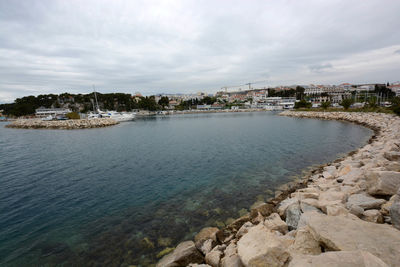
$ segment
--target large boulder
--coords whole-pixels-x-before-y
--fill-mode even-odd
[[[314,211],[321,212],[321,210],[313,205],[307,204],[307,202],[301,201],[300,204],[300,208],[303,213],[306,212],[310,211]]]
[[[322,174],[322,176],[326,179],[333,179],[334,177],[330,172],[326,171],[325,170]]]
[[[335,166],[326,166],[325,168],[324,166],[324,171],[325,171],[329,173],[333,176],[336,176],[337,172],[337,170]]]
[[[390,212],[389,210],[391,221],[394,227],[400,230],[400,188],[399,190],[394,198],[393,203],[390,208]]]
[[[294,243],[290,248],[292,252],[299,254],[306,254],[317,255],[321,253],[321,248],[318,241],[314,239],[307,226],[297,231]]]
[[[286,210],[290,205],[297,203],[299,203],[299,199],[295,198],[288,198],[284,200],[283,200],[278,206],[277,210],[279,215],[282,217],[283,216],[285,216]]]
[[[224,256],[221,260],[220,263],[221,267],[243,267],[243,265],[237,253],[237,246],[232,241],[226,248],[224,252]]]
[[[350,165],[346,165],[346,166],[340,168],[339,173],[338,171],[338,176],[342,176],[347,174],[351,171],[351,167]]]
[[[287,208],[285,214],[286,219],[286,223],[288,227],[289,230],[297,229],[298,223],[298,222],[300,219],[302,213],[301,210],[299,203],[294,203]]]
[[[217,240],[217,236],[216,235],[219,230],[218,228],[214,227],[208,227],[204,228],[194,237],[196,248],[203,252],[203,254],[205,254],[211,250],[216,244]]]
[[[265,219],[264,224],[267,228],[273,231],[279,231],[280,233],[285,234],[288,232],[288,228],[287,224],[283,221],[277,213],[274,213]]]
[[[289,264],[289,267],[389,267],[387,264],[377,257],[370,253],[365,251],[337,251],[333,252],[327,252],[316,256],[306,255],[295,255]]]
[[[251,219],[249,214],[247,214],[237,219],[227,226],[227,228],[233,231],[236,231],[240,229],[243,224],[247,222]],[[217,236],[218,240],[222,242],[225,237],[226,237],[225,233],[223,233],[223,230],[220,230],[217,234]]]
[[[388,171],[395,171],[400,172],[400,162],[388,162],[388,163],[384,165],[385,169]]]
[[[366,210],[367,209],[376,209],[380,208],[383,203],[387,202],[383,199],[378,199],[373,197],[366,194],[354,194],[349,197],[346,204],[347,208],[351,208],[353,206],[358,206]]]
[[[337,204],[338,205],[331,205],[326,207],[326,214],[332,216],[346,215],[350,212],[348,210],[341,205]]]
[[[249,229],[255,226],[250,222],[246,222],[246,223],[242,225],[242,226],[238,231],[236,234],[236,237],[239,238],[243,236],[244,234],[248,233]]]
[[[390,161],[399,161],[400,159],[400,152],[396,151],[389,151],[384,153],[384,157]]]
[[[197,249],[193,241],[186,241],[179,244],[172,253],[166,255],[157,263],[156,267],[173,267],[186,266],[190,263],[203,263],[204,259],[201,253]]]
[[[346,197],[346,193],[340,191],[328,190],[328,191],[321,193],[319,197],[318,204],[320,209],[326,213],[327,211],[327,207],[333,205],[337,205],[345,202]]]
[[[207,228],[203,228],[194,238],[195,242],[204,241],[210,239],[216,241],[216,234],[219,230],[218,228],[214,227],[205,227]]]
[[[244,266],[259,266],[257,267],[266,266],[274,266],[279,267],[284,265],[288,260],[290,256],[285,247],[283,243],[276,234],[272,232],[262,224],[256,226],[251,228],[248,233],[243,236],[237,243],[238,254]]]
[[[269,216],[274,210],[274,205],[273,205],[269,203],[259,202],[261,203],[256,203],[251,207],[250,216],[252,219],[255,218],[260,214],[265,217],[265,216]]]
[[[383,223],[384,221],[384,219],[382,215],[379,211],[380,210],[372,209],[371,210],[367,210],[363,212],[363,214],[361,218],[366,221],[377,223]]]
[[[243,265],[241,261],[239,256],[237,255],[233,255],[231,256],[225,256],[221,261],[221,267],[243,267]]]
[[[329,216],[313,212],[312,216],[308,216],[306,222],[314,238],[327,250],[343,251],[360,250],[365,250],[378,257],[390,266],[397,266],[400,261],[400,232],[391,226],[383,224],[377,224],[357,219],[339,216]]]
[[[344,180],[343,181],[342,183],[345,185],[353,185],[357,182],[360,181],[358,180],[364,176],[364,174],[363,170],[356,168],[351,168],[351,170],[345,174],[340,176],[339,177]],[[340,175],[340,172],[339,173]]]
[[[214,248],[213,250],[206,254],[205,259],[206,263],[212,266],[213,267],[218,267],[220,266],[220,262],[222,254],[223,253],[219,250]]]
[[[384,216],[388,216],[390,215],[390,211],[391,207],[396,199],[397,199],[397,195],[393,195],[386,203],[381,206],[381,210],[380,211]]]
[[[400,172],[388,171],[375,171],[367,174],[367,181],[368,193],[371,195],[388,195],[390,196],[395,194],[400,187]]]
[[[213,239],[209,239],[199,244],[196,244],[196,248],[199,250],[205,255],[212,250],[215,245],[215,241],[211,240]]]

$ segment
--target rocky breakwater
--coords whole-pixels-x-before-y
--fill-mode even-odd
[[[358,123],[375,129],[375,135],[368,144],[344,158],[323,166],[307,176],[301,183],[289,186],[285,192],[279,192],[274,199],[253,206],[250,213],[238,219],[223,229],[206,227],[197,234],[194,241],[183,242],[170,254],[163,257],[157,267],[178,266],[211,266],[215,267],[264,266],[333,266],[337,267],[356,266],[400,266],[400,117],[386,114],[338,112],[334,113],[304,112],[282,112],[286,116],[342,120]]]
[[[104,127],[111,126],[119,123],[113,119],[105,118],[96,118],[94,119],[88,119],[66,120],[48,121],[44,121],[40,119],[25,119],[17,120],[5,126],[11,128],[34,129],[82,129]]]

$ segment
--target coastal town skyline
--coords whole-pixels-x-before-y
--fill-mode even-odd
[[[90,93],[94,83],[99,92],[117,92],[132,93],[139,91],[144,95],[155,95],[163,93],[195,93],[199,91],[215,93],[223,87],[260,81],[267,81],[259,87],[274,87],[280,85],[334,84],[393,83],[399,81],[400,40],[396,26],[400,24],[400,19],[397,14],[400,3],[393,1],[331,1],[322,3],[317,1],[269,3],[254,1],[251,5],[241,2],[220,3],[187,1],[183,2],[137,1],[133,2],[117,1],[110,2],[86,1],[78,3],[71,1],[26,1],[20,2],[1,0],[0,5],[0,81],[0,103],[8,103],[19,97],[52,93]]]

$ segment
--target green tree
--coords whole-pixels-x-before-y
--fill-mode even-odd
[[[400,116],[400,97],[396,97],[392,99],[392,104],[391,108],[394,113]]]
[[[296,102],[294,107],[295,109],[304,108],[311,108],[312,104],[311,102],[307,102],[307,101],[303,99],[303,100],[298,101],[300,102]]]
[[[205,104],[210,105],[214,103],[215,101],[216,103],[216,98],[214,97],[205,96],[201,101],[200,99],[200,104]]]
[[[143,97],[139,100],[139,104],[138,102],[140,108],[151,111],[154,111],[159,109],[159,107],[155,100],[155,97],[153,96],[146,97],[148,96],[144,97]]]
[[[303,99],[305,88],[301,86],[297,86],[296,89],[296,99],[299,100]]]
[[[352,98],[346,98],[345,100],[344,98],[340,104],[345,110],[348,110],[349,108],[354,102]]]
[[[395,97],[395,93],[389,88],[388,89],[386,85],[380,85],[376,84],[375,87],[374,93],[378,95],[384,96],[390,98],[391,98]]]
[[[80,119],[80,115],[78,113],[74,112],[69,112],[71,113],[67,113],[66,116],[68,119]]]
[[[324,101],[326,102],[322,102],[321,105],[322,108],[325,109],[329,108],[331,106],[331,102],[329,101]]]
[[[167,96],[163,96],[163,98],[162,96],[158,102],[159,106],[160,105],[163,109],[164,107],[169,105],[169,98]]]
[[[378,106],[377,103],[377,99],[374,95],[373,97],[368,98],[368,107],[372,108],[376,108]]]

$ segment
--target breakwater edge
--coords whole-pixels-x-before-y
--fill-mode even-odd
[[[287,185],[287,189],[276,194],[275,198],[252,206],[250,213],[241,217],[222,229],[211,227],[204,228],[195,236],[194,241],[186,241],[179,244],[173,252],[163,257],[156,266],[194,266],[205,263],[210,266],[373,266],[398,266],[400,259],[400,118],[390,114],[331,112],[299,112],[285,111],[280,114],[285,116],[347,121],[364,125],[375,130],[375,135],[367,145],[343,158],[314,171],[300,182]]]
[[[112,119],[106,118],[95,118],[93,119],[84,119],[68,120],[46,121],[39,119],[19,119],[8,124],[4,127],[10,128],[33,129],[82,129],[95,128],[112,126],[118,124],[118,122]]]

